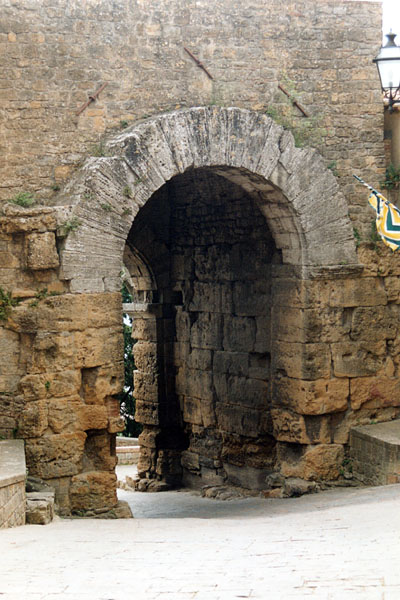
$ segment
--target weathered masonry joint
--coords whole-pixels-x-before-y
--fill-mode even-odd
[[[334,176],[314,150],[295,148],[292,136],[263,114],[238,108],[199,107],[160,115],[125,130],[106,144],[107,156],[89,159],[58,196],[55,207],[25,211],[8,207],[0,222],[1,242],[9,261],[0,284],[21,302],[7,310],[6,320],[1,321],[2,389],[5,435],[25,438],[29,472],[51,481],[57,490],[57,500],[63,512],[115,507],[115,433],[121,428],[116,397],[123,384],[121,276],[127,278],[135,301],[124,308],[133,316],[137,418],[143,425],[139,471],[144,487],[154,480],[197,486],[227,482],[260,491],[271,472],[313,480],[338,479],[351,426],[376,420],[388,421],[399,414],[398,283],[400,260],[383,252],[378,257],[367,247],[356,249],[346,201]]]

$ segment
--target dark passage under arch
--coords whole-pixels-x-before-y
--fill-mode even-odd
[[[127,245],[131,252],[142,255],[155,275],[158,302],[149,302],[134,314],[134,337],[139,338],[133,350],[137,369],[135,375],[136,419],[144,425],[139,475],[146,479],[160,478],[174,485],[183,482],[191,486],[230,482],[252,488],[262,488],[267,474],[274,468],[275,452],[270,413],[271,401],[271,304],[272,264],[281,264],[281,253],[277,249],[264,217],[250,194],[241,187],[207,169],[197,169],[175,177],[158,190],[138,214],[128,236]]]

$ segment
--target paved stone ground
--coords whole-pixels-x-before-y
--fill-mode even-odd
[[[235,600],[241,598],[279,600],[309,598],[341,600],[398,600],[400,596],[400,484],[380,488],[342,489],[294,499],[276,500],[244,499],[227,502],[204,499],[191,492],[172,492],[153,494],[121,492],[121,498],[128,499],[137,517],[133,520],[104,521],[94,520],[58,520],[47,526],[30,525],[0,532],[0,600],[81,600]]]

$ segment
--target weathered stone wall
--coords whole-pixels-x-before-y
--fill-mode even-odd
[[[221,0],[212,4],[204,0],[111,0],[56,0],[30,0],[26,2],[3,0],[0,39],[2,59],[0,141],[3,160],[0,170],[0,197],[5,200],[20,191],[33,190],[42,199],[50,198],[54,192],[90,152],[101,154],[100,140],[105,134],[149,116],[181,107],[211,105],[244,107],[262,112],[284,99],[277,89],[278,82],[284,83],[284,74],[295,83],[301,102],[311,116],[320,117],[320,147],[328,162],[334,161],[354,219],[370,221],[369,210],[364,211],[365,195],[351,180],[355,170],[374,185],[378,184],[383,168],[383,115],[376,69],[371,61],[381,44],[381,6],[379,2],[311,0],[293,0],[283,5],[279,0],[246,2]],[[98,100],[77,116],[76,111],[104,81],[108,84]],[[211,81],[183,49],[186,45],[204,64],[213,76]]]
[[[0,281],[3,290],[12,289],[13,306],[5,306],[6,318],[1,321],[0,346],[2,354],[0,383],[1,435],[8,437],[16,436],[25,439],[28,472],[49,481],[57,489],[57,501],[62,512],[92,507],[112,506],[116,504],[114,467],[116,462],[114,433],[120,430],[119,403],[114,397],[121,389],[123,379],[122,308],[120,294],[74,295],[68,293],[68,284],[58,278],[59,259],[56,244],[56,218],[53,209],[34,209],[30,211],[10,208],[9,215],[1,219],[0,227],[2,243]],[[89,496],[87,486],[94,480]]]
[[[20,440],[4,440],[0,442],[0,529],[17,526],[25,524],[25,508],[26,498],[25,489],[26,469],[24,453],[24,442]]]

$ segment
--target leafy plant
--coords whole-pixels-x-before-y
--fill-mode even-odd
[[[337,177],[339,176],[339,174],[337,170],[337,164],[335,160],[332,160],[327,166],[328,169],[331,170],[333,174]]]
[[[50,389],[51,384],[50,381],[47,380],[44,385],[45,385],[46,392],[47,391],[51,390]]]
[[[107,212],[111,212],[112,210],[112,208],[110,204],[106,203],[103,203],[100,205],[103,210]]]
[[[120,123],[120,128],[123,129],[127,128],[129,124],[127,120],[121,120]]]
[[[92,156],[97,157],[104,157],[108,156],[108,153],[106,149],[103,141],[93,147],[91,152]]]
[[[353,233],[355,240],[355,244],[357,248],[358,248],[362,240],[361,235],[359,231],[356,227],[353,227]]]
[[[122,192],[124,196],[128,198],[132,198],[133,195],[132,192],[131,188],[129,186],[125,186]]]
[[[389,189],[398,188],[400,181],[400,167],[395,167],[392,163],[386,168],[385,175],[385,180],[380,182],[380,185],[384,188]]]
[[[43,289],[37,291],[35,295],[35,300],[34,300],[28,305],[31,307],[37,307],[39,303],[39,301],[44,299],[48,297],[49,293],[47,288],[43,288]]]
[[[60,229],[61,235],[65,237],[66,236],[71,232],[75,231],[81,224],[81,223],[77,217],[74,217],[60,225]]]
[[[11,312],[12,308],[18,304],[18,300],[12,298],[11,292],[5,292],[1,286],[0,289],[0,320],[7,320]]]
[[[56,184],[53,184],[52,186],[52,190],[56,192],[60,190],[60,185]]]
[[[16,205],[26,208],[33,206],[36,202],[34,195],[28,192],[22,192],[18,194],[10,201],[10,202]]]

